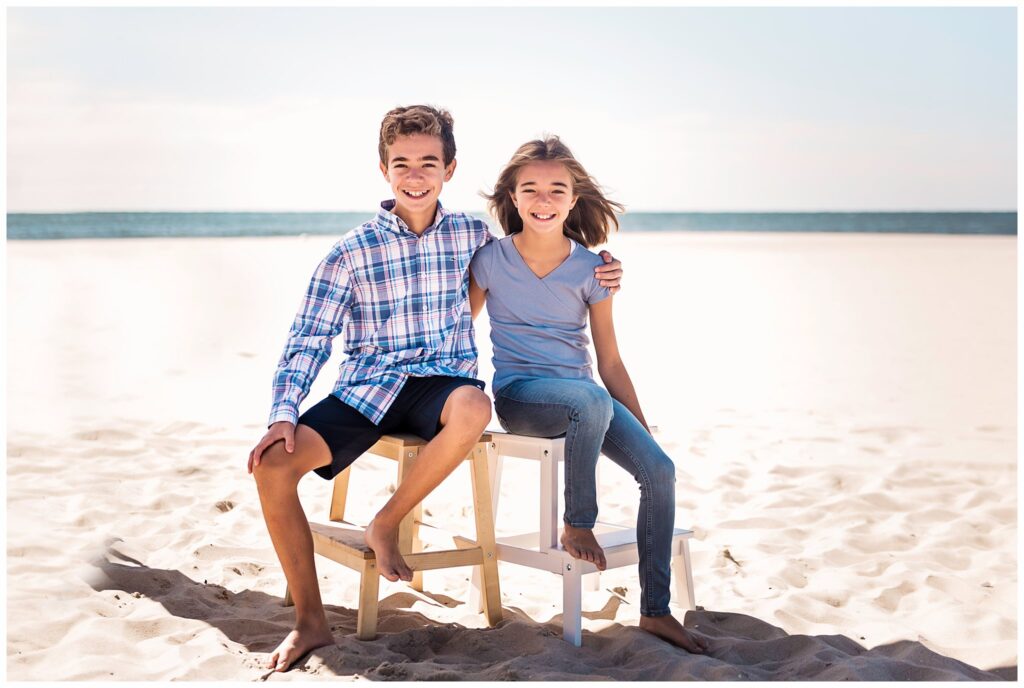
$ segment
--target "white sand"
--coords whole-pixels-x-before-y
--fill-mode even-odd
[[[578,650],[560,640],[558,578],[507,564],[500,568],[506,621],[492,631],[466,606],[468,568],[426,574],[427,595],[382,580],[381,636],[374,643],[354,640],[356,574],[324,559],[317,562],[337,645],[316,651],[296,670],[272,680],[312,678],[791,678],[930,679],[1015,677],[1017,653],[1015,238],[835,235],[685,235],[621,235],[611,246],[627,267],[626,286],[616,303],[620,343],[647,415],[663,428],[662,441],[677,463],[678,525],[695,528],[694,573],[698,611],[685,620],[712,643],[708,656],[689,656],[637,630],[639,587],[631,568],[604,573],[599,590],[585,593],[584,645]],[[123,240],[8,243],[8,677],[12,679],[257,679],[264,655],[289,630],[293,610],[282,607],[283,577],[267,536],[245,457],[264,429],[272,371],[305,283],[332,237],[218,240]],[[469,482],[461,469],[425,503],[434,521],[468,531]],[[503,483],[499,534],[512,530],[512,514],[535,519],[534,477],[511,463]],[[368,517],[386,499],[394,465],[369,458],[355,465],[352,485],[371,498],[351,505],[354,517]],[[633,482],[609,462],[602,472],[601,519],[631,521],[638,496]],[[299,486],[308,514],[324,517],[330,485],[311,475]],[[324,369],[309,398],[317,401],[330,389],[340,353]],[[486,320],[478,326],[483,377],[491,378]]]

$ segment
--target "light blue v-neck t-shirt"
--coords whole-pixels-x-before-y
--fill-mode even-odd
[[[589,339],[586,332],[589,305],[604,300],[611,293],[595,279],[594,267],[602,263],[601,257],[576,243],[566,260],[543,278],[538,278],[524,261],[509,235],[479,249],[472,260],[471,271],[476,284],[487,292],[486,303],[490,321],[495,373],[491,388],[496,392],[513,381],[532,378],[552,378],[592,380],[592,362],[587,349]]]

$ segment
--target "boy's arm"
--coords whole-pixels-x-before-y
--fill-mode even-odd
[[[292,325],[275,374],[273,389],[273,402],[268,425],[281,421],[297,422],[299,405],[306,395],[322,365],[330,358],[333,339],[341,332],[351,307],[352,293],[349,273],[339,246],[335,246],[331,252],[319,265],[313,275]]]
[[[591,304],[589,308],[591,329],[597,360],[599,374],[610,395],[625,406],[649,432],[649,427],[643,415],[635,389],[619,353],[612,317],[612,296]]]
[[[604,263],[595,267],[595,277],[599,282],[601,286],[609,288],[613,295],[621,289],[620,284],[623,272],[622,271],[621,262],[616,259],[606,250],[602,250],[598,255],[603,259]]]

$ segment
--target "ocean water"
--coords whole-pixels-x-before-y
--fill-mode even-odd
[[[8,240],[150,237],[223,237],[319,234],[340,236],[374,216],[374,211],[337,213],[325,212],[161,212],[7,213],[6,236]],[[630,212],[621,217],[621,231],[674,232],[840,232],[1017,235],[1017,212],[819,212],[727,213],[656,213]],[[495,226],[486,214],[481,211],[472,214]]]

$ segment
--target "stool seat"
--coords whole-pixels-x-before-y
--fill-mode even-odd
[[[365,542],[364,535],[365,529],[346,522],[329,525],[310,521],[310,528],[313,538],[315,550],[319,545],[324,549],[332,547],[345,550],[349,556],[364,560],[375,559],[374,553]],[[316,553],[321,553],[318,549]]]

